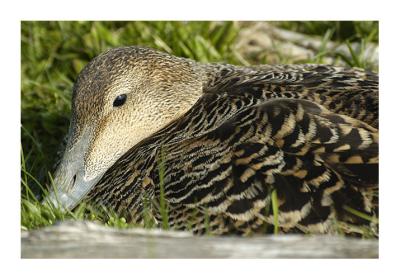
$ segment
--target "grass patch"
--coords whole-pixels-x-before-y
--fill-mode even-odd
[[[370,216],[357,210],[346,205],[345,206],[344,204],[343,209],[349,213],[353,214],[353,215],[365,220],[372,223],[378,223],[378,219],[376,217],[372,216]]]
[[[280,27],[301,33],[317,36],[323,36],[328,29],[334,30],[331,38],[335,41],[344,41],[348,40],[352,42],[357,42],[363,39],[367,39],[371,42],[378,43],[379,39],[379,23],[376,21],[289,21],[287,22],[276,22]]]

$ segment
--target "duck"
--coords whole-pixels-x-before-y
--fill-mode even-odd
[[[99,55],[87,64],[78,76],[73,88],[71,120],[65,150],[54,176],[54,187],[47,200],[66,210],[72,210],[82,201],[106,208],[133,223],[142,225],[149,217],[157,225],[166,225],[171,229],[191,231],[195,234],[244,235],[270,233],[276,228],[283,233],[335,233],[338,221],[358,225],[366,225],[372,222],[353,213],[362,213],[371,217],[378,217],[378,169],[379,163],[378,74],[361,69],[309,64],[240,66],[222,63],[202,63],[179,57],[146,47],[130,46],[110,49]]]

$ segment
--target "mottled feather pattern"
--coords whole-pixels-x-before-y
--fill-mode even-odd
[[[165,169],[164,179],[165,197],[168,204],[169,227],[201,233],[208,231],[215,234],[237,233],[245,235],[268,231],[267,227],[273,223],[271,208],[271,192],[276,190],[279,202],[279,226],[283,232],[304,232],[321,233],[334,232],[335,220],[363,223],[342,209],[344,204],[369,215],[378,215],[376,198],[371,193],[377,190],[378,177],[378,79],[376,74],[359,70],[317,65],[241,67],[219,64],[206,64],[201,67],[208,75],[203,84],[203,95],[188,112],[158,132],[137,144],[118,160],[107,172],[87,197],[89,201],[106,206],[135,222],[143,222],[144,200],[153,201],[150,207],[154,218],[160,222],[161,216],[158,209],[160,193],[159,159],[163,150]]]

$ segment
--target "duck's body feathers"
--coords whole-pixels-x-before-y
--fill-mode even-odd
[[[159,131],[137,144],[121,157],[104,175],[100,181],[90,192],[87,197],[90,202],[106,206],[136,222],[142,222],[144,207],[149,207],[155,219],[161,222],[161,215],[158,209],[161,183],[168,207],[169,225],[177,229],[189,229],[197,233],[208,231],[216,234],[235,233],[247,234],[266,231],[266,225],[273,225],[271,194],[276,191],[279,205],[278,219],[280,228],[286,232],[317,232],[322,233],[334,231],[335,221],[362,223],[358,218],[343,210],[343,205],[370,215],[377,215],[377,203],[375,195],[378,181],[378,90],[377,75],[359,70],[316,65],[243,67],[207,64],[203,66],[207,77],[203,82],[203,95],[189,111]],[[144,202],[149,199],[154,201],[149,205]],[[160,167],[165,170],[160,176]]]

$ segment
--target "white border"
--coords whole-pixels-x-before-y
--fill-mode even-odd
[[[78,0],[60,1],[12,1],[8,1],[6,8],[3,0],[1,9],[0,72],[1,81],[0,96],[3,100],[0,104],[1,120],[1,174],[3,178],[1,186],[1,259],[0,263],[2,279],[14,278],[37,279],[107,279],[120,277],[130,279],[148,278],[153,279],[177,278],[188,279],[255,279],[259,277],[267,279],[352,279],[377,279],[386,278],[385,274],[399,274],[390,271],[398,260],[398,243],[399,225],[397,216],[400,197],[399,192],[398,164],[399,144],[399,96],[400,68],[398,30],[398,9],[395,5],[397,1],[354,1],[346,0],[324,1],[320,0],[310,1],[303,0],[285,1],[220,0],[128,1],[90,1]],[[381,162],[380,184],[381,188],[380,207],[381,232],[380,237],[380,260],[374,260],[220,260],[35,260],[20,260],[19,183],[20,109],[20,20],[39,20],[211,20],[380,20],[380,70],[381,146],[380,150]]]

